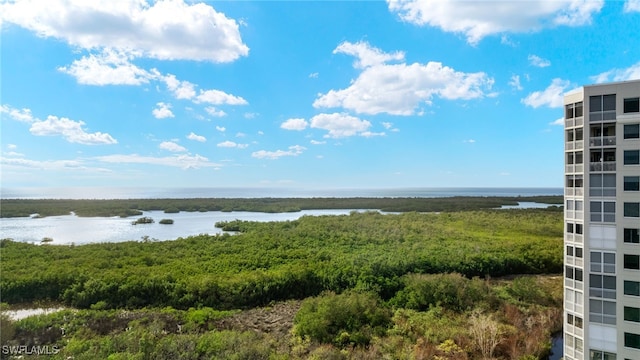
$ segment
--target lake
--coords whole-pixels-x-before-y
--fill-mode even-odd
[[[303,216],[340,215],[348,215],[352,210],[304,210],[299,212],[283,213],[231,212],[212,211],[208,212],[184,212],[167,214],[162,211],[146,211],[140,216],[124,218],[116,217],[79,217],[74,215],[54,216],[39,218],[0,218],[0,238],[11,238],[17,241],[39,243],[45,237],[53,238],[52,244],[81,244],[107,242],[137,241],[145,237],[158,240],[173,240],[178,238],[202,234],[213,234],[222,233],[221,229],[215,227],[215,222],[222,221],[241,220],[266,222],[295,220]],[[156,223],[132,225],[132,221],[142,216],[153,218]],[[168,225],[158,224],[161,219],[174,219],[174,224]]]

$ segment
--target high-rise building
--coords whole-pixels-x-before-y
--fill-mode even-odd
[[[564,359],[640,360],[640,80],[585,86],[564,95],[565,123],[565,160],[564,265]]]

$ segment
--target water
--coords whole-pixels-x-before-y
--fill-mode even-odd
[[[102,187],[78,187],[74,188],[4,188],[0,190],[0,198],[43,199],[126,199],[137,198],[141,199],[156,198],[244,198],[289,197],[303,198],[316,197],[425,197],[423,198],[462,196],[504,196],[509,197],[524,196],[563,195],[563,188],[394,188],[372,189],[351,188],[335,189],[274,188],[155,188],[121,187],[114,188]]]
[[[125,218],[113,217],[79,217],[74,215],[54,216],[39,218],[0,218],[0,238],[11,238],[16,241],[40,243],[45,236],[54,239],[50,244],[82,244],[104,242],[138,241],[145,237],[157,240],[173,240],[178,238],[202,234],[213,234],[222,233],[222,230],[214,226],[217,221],[245,220],[252,221],[281,221],[294,220],[306,215],[314,216],[327,215],[347,215],[353,210],[304,210],[299,212],[291,213],[226,212],[215,211],[205,212],[184,212],[167,214],[162,211],[145,211],[141,216],[152,217],[156,223],[132,225],[131,223],[140,216]],[[174,224],[168,225],[158,224],[161,219],[174,219]]]

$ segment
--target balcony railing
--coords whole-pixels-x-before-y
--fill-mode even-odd
[[[584,119],[582,116],[580,117],[565,119],[565,126],[566,128],[578,126],[582,126],[584,123]]]
[[[589,144],[590,147],[598,147],[616,145],[616,137],[614,136],[604,136],[602,137],[595,137],[590,139]]]
[[[599,197],[611,197],[616,196],[616,187],[591,187],[589,190],[589,194],[590,196]]]
[[[578,140],[574,141],[570,141],[566,142],[565,146],[565,150],[580,150],[584,148],[584,140]]]
[[[568,173],[582,173],[584,168],[583,164],[567,164],[565,168],[565,172]]]
[[[591,162],[590,165],[590,171],[616,171],[616,162],[614,161],[608,161],[606,162]]]
[[[611,111],[607,111],[593,112],[589,113],[589,121],[591,122],[595,122],[611,120],[615,120],[616,118],[616,111],[614,110],[609,110]]]

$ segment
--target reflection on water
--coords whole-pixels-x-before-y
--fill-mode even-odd
[[[139,217],[122,218],[116,217],[109,218],[103,217],[78,217],[74,215],[56,216],[41,218],[0,218],[0,238],[11,238],[17,241],[39,243],[44,237],[53,238],[52,244],[82,244],[104,242],[138,241],[145,237],[158,240],[173,240],[177,238],[203,234],[211,234],[222,233],[222,230],[214,226],[217,221],[245,220],[252,221],[280,221],[295,220],[305,215],[317,216],[322,215],[342,215],[349,214],[352,210],[305,210],[300,212],[288,213],[226,212],[213,211],[209,212],[184,212],[167,214],[162,211],[151,211],[145,212],[140,216],[152,217],[156,223],[134,225],[130,223]],[[174,219],[174,224],[168,225],[158,224],[161,219]]]
[[[551,353],[548,359],[551,360],[560,360],[563,356],[563,333],[559,332],[552,337],[552,344]]]

